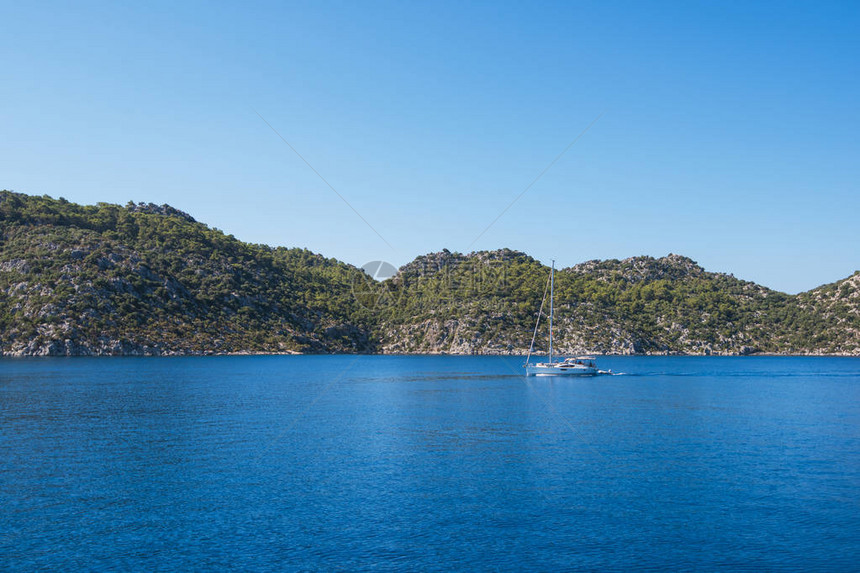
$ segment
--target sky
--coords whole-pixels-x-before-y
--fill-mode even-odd
[[[0,188],[87,203],[165,202],[244,241],[310,249],[358,266],[378,259],[400,266],[427,252],[512,248],[563,268],[587,260],[676,253],[691,257],[704,267],[792,294],[838,280],[860,269],[860,33],[860,2],[346,2],[234,2],[58,3],[0,2]]]

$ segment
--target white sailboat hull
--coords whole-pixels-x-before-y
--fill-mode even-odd
[[[529,376],[591,376],[599,374],[599,370],[595,366],[579,365],[570,365],[562,363],[540,363],[536,364],[527,364],[525,373]]]

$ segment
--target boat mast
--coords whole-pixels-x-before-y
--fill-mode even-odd
[[[553,336],[552,332],[553,324],[553,304],[554,282],[554,260],[552,260],[551,274],[550,285],[551,285],[550,292],[550,304],[549,327],[549,362],[552,363],[552,348]]]

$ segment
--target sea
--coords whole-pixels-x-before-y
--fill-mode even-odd
[[[613,374],[586,378],[525,377],[520,357],[338,355],[129,358],[41,358],[0,360],[0,571],[860,571],[860,357],[600,357],[597,364]]]

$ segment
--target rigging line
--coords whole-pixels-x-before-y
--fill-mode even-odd
[[[354,212],[390,249],[396,250],[353,206],[347,201],[345,197],[334,188],[284,137],[258,112],[254,110],[257,115],[313,172]]]
[[[512,200],[496,217],[468,246],[466,250],[469,250],[507,211],[535,184],[539,181],[542,177],[573,145],[587,133],[590,129],[604,114],[604,110],[581,132],[565,147],[563,151],[556,156],[519,195]]]
[[[543,296],[541,304],[539,310],[537,320],[529,350],[527,356],[527,365],[530,360],[530,356],[533,350],[535,340],[539,325],[540,319],[546,298],[546,294],[549,286],[550,278],[548,277]]]

